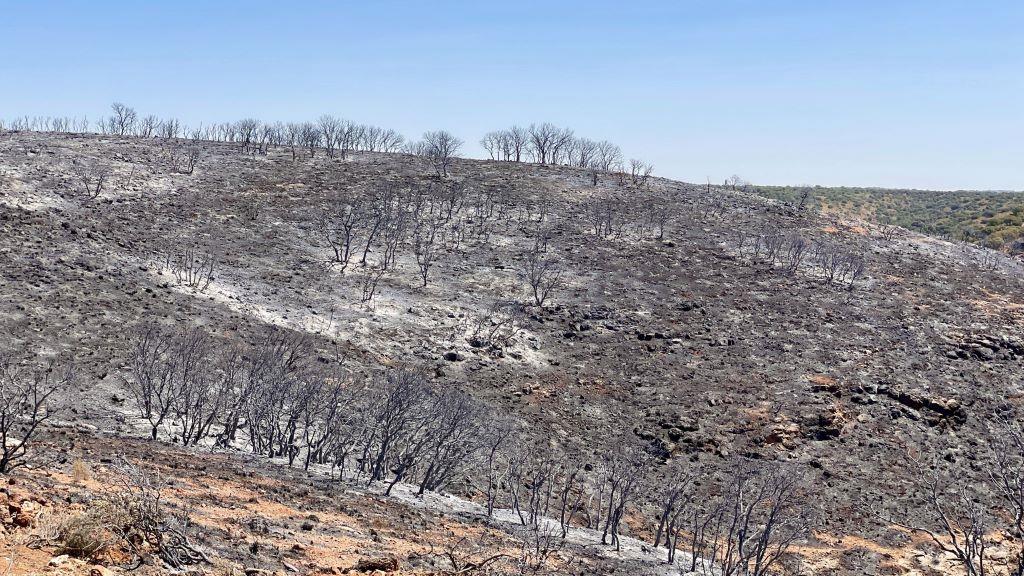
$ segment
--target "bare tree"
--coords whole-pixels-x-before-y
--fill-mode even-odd
[[[508,470],[507,466],[503,466],[501,461],[505,454],[506,449],[513,447],[516,443],[513,437],[515,429],[511,421],[505,418],[494,417],[490,426],[486,427],[482,441],[484,445],[487,473],[487,485],[484,495],[486,499],[486,504],[488,517],[493,516],[501,485],[504,484],[504,473]]]
[[[573,130],[566,128],[556,130],[551,142],[550,151],[550,162],[553,164],[570,164],[570,152],[575,140]]]
[[[422,407],[430,398],[431,394],[429,383],[421,373],[409,370],[396,370],[388,373],[381,386],[382,401],[375,417],[376,425],[376,436],[374,445],[370,449],[371,457],[368,462],[370,475],[369,482],[383,480],[387,474],[389,460],[396,460],[395,451],[414,440],[425,425]]]
[[[137,120],[137,115],[134,109],[119,102],[115,102],[110,106],[113,114],[108,121],[109,128],[112,133],[121,136],[125,136],[130,134]]]
[[[988,534],[993,528],[988,512],[979,500],[976,488],[969,483],[964,483],[957,486],[949,486],[940,479],[939,473],[929,474],[930,480],[925,498],[928,509],[932,514],[940,528],[936,531],[921,526],[912,527],[913,530],[926,533],[941,550],[956,557],[968,576],[984,576],[988,562],[986,555],[991,545]]]
[[[632,159],[630,162],[630,173],[632,184],[638,187],[642,187],[646,186],[653,170],[653,166],[637,159]]]
[[[53,361],[44,368],[21,366],[11,356],[0,357],[0,474],[6,474],[28,462],[29,449],[35,439],[40,426],[53,415],[54,411],[50,405],[50,399],[57,390],[67,388],[74,381],[74,373],[70,366],[61,370]]]
[[[251,446],[254,453],[261,453],[271,457],[285,456],[291,466],[299,454],[299,424],[315,395],[315,386],[311,385],[312,369],[308,362],[310,343],[307,334],[281,330],[275,330],[270,332],[255,350],[251,352],[255,360],[250,370],[250,377],[255,380],[250,396],[244,399],[244,407]]]
[[[440,131],[426,132],[423,136],[423,141],[425,145],[425,155],[430,158],[439,176],[448,177],[449,170],[463,143],[462,141],[446,131]]]
[[[618,146],[606,140],[597,143],[596,155],[594,163],[595,168],[605,171],[610,171],[615,170],[618,165],[622,162],[622,153]]]
[[[351,131],[354,144],[353,146],[371,152],[394,152],[401,148],[404,142],[404,137],[396,131],[375,126],[366,126],[352,125]]]
[[[157,128],[157,135],[162,138],[167,139],[175,139],[179,137],[182,129],[181,124],[177,119],[170,118],[161,122]]]
[[[335,148],[338,143],[340,134],[342,127],[342,122],[330,115],[321,115],[317,122],[327,156],[331,158],[335,157]]]
[[[607,505],[605,511],[605,522],[602,531],[602,544],[610,544],[615,546],[616,550],[620,549],[619,531],[627,506],[635,494],[641,480],[646,474],[651,459],[643,447],[638,445],[633,438],[625,436],[613,441],[605,451],[602,472],[607,490]]]
[[[182,332],[176,340],[173,353],[178,366],[176,373],[173,409],[182,426],[182,444],[187,446],[197,444],[208,435],[211,428],[218,417],[228,393],[227,388],[235,384],[237,366],[231,357],[218,358],[210,337],[199,328],[191,328]]]
[[[567,160],[570,165],[582,168],[589,168],[593,167],[596,161],[599,147],[597,142],[586,138],[574,139],[569,149]]]
[[[441,239],[439,235],[443,235],[444,221],[438,218],[429,218],[428,221],[417,226],[414,236],[414,252],[423,287],[427,286],[429,272],[435,262],[437,255],[437,245]]]
[[[484,445],[480,440],[480,434],[488,415],[484,410],[482,405],[466,393],[456,390],[447,390],[438,394],[431,411],[431,423],[426,453],[423,458],[424,466],[417,494],[422,495],[425,490],[439,491],[445,487],[462,467],[466,466]]]
[[[151,439],[157,440],[160,427],[172,412],[176,404],[179,390],[176,385],[178,365],[175,356],[174,333],[150,324],[139,329],[131,354],[131,378],[126,379],[127,387],[134,398],[141,416],[149,422]]]
[[[218,434],[217,445],[229,446],[242,426],[248,428],[253,453],[283,454],[288,450],[286,431],[281,426],[283,415],[288,409],[299,378],[307,371],[310,343],[304,334],[275,329],[269,331],[256,345],[245,351],[228,350],[221,356],[226,366],[232,366],[230,373],[235,375],[231,385],[224,388],[226,397],[224,415],[221,421],[222,431]]]
[[[392,129],[385,129],[382,134],[379,141],[378,147],[378,151],[391,153],[396,152],[402,147],[405,141],[405,137],[398,132]]]
[[[377,293],[377,289],[387,270],[383,265],[378,264],[369,267],[365,269],[362,275],[360,284],[361,288],[361,302],[364,303],[370,302]]]
[[[733,175],[725,179],[724,185],[734,191],[738,190],[742,190],[749,186],[750,184],[738,175]]]
[[[521,162],[523,156],[526,151],[529,141],[529,135],[527,130],[519,126],[513,126],[507,132],[507,138],[509,154],[509,158],[515,162]]]
[[[983,576],[988,573],[1005,573],[1015,576],[1024,575],[1024,435],[1017,424],[997,418],[985,433],[987,444],[962,463],[958,461],[911,459],[919,482],[917,497],[922,501],[927,520],[919,523],[882,514],[884,521],[926,535],[938,549],[954,557],[968,576]]]
[[[186,174],[192,175],[200,157],[200,150],[197,144],[190,144],[185,148],[184,155],[184,166],[182,171]]]
[[[295,161],[298,155],[298,151],[304,146],[303,141],[303,134],[304,128],[302,124],[296,123],[286,123],[283,135],[285,144],[291,153],[292,160]]]
[[[667,224],[672,221],[675,214],[676,207],[668,200],[657,198],[652,198],[646,205],[646,214],[648,222],[653,229],[657,231],[657,239],[662,241],[665,237],[665,232]]]
[[[255,155],[259,148],[258,143],[259,131],[262,123],[259,120],[251,118],[246,118],[235,123],[233,130],[237,138],[236,142],[240,143],[243,152]]]
[[[695,571],[700,563],[718,568],[723,576],[764,576],[775,573],[775,567],[788,553],[791,546],[808,535],[813,524],[813,511],[809,505],[802,475],[791,468],[776,463],[766,464],[738,461],[728,473],[722,484],[720,494],[705,501],[703,509],[695,508],[691,530],[691,571]]]
[[[585,471],[588,467],[578,455],[568,454],[563,456],[558,476],[559,520],[563,540],[567,537],[568,533],[576,514],[580,511],[586,491],[586,480]]]
[[[653,479],[657,484],[655,492],[659,509],[658,525],[652,545],[656,548],[663,542],[668,552],[666,561],[670,564],[674,562],[678,544],[678,539],[685,527],[684,514],[692,505],[693,495],[693,477],[681,461],[676,460],[669,464],[664,474],[657,476]]]
[[[451,570],[443,573],[453,575],[492,574],[490,565],[502,560],[510,560],[515,558],[511,555],[503,553],[494,554],[474,560],[472,554],[463,549],[467,543],[467,537],[455,538],[446,544],[442,553],[434,552],[434,547],[432,543],[430,555],[442,559],[451,566]]]
[[[385,214],[385,219],[382,226],[380,236],[383,249],[382,257],[378,264],[385,270],[393,269],[396,264],[399,247],[402,246],[409,232],[411,216],[405,204],[405,200],[400,192]]]
[[[535,245],[533,249],[527,253],[525,275],[532,293],[534,304],[539,307],[543,307],[553,292],[563,285],[563,271],[558,261],[545,255],[539,246]]]
[[[212,282],[216,259],[212,253],[204,251],[193,245],[187,245],[181,249],[170,251],[166,254],[165,266],[175,277],[180,284],[199,292],[205,291]]]
[[[584,212],[596,236],[603,238],[614,236],[621,232],[624,208],[621,201],[616,197],[609,195],[607,196],[594,196],[584,206]]]
[[[550,123],[543,123],[538,125],[532,124],[528,130],[530,151],[535,162],[542,164],[548,163],[551,159],[552,153],[557,144],[561,140],[562,130]]]
[[[78,180],[82,194],[86,199],[91,200],[97,199],[102,193],[111,171],[109,167],[99,163],[87,161],[80,161],[76,160],[72,166],[72,170]]]
[[[365,134],[365,127],[350,121],[343,120],[338,132],[338,146],[341,150],[342,159],[346,158],[347,153],[360,147]]]
[[[309,122],[305,122],[300,125],[300,129],[299,140],[303,147],[307,148],[311,158],[315,157],[315,153],[322,140],[322,136],[317,126]]]
[[[487,151],[491,160],[501,160],[502,145],[505,135],[501,132],[491,131],[484,135],[480,142],[481,146]]]
[[[326,243],[332,253],[331,262],[339,265],[340,271],[344,273],[350,261],[353,249],[356,244],[358,231],[368,218],[359,205],[334,199],[329,206],[323,209],[314,223],[314,231],[316,238]]]
[[[140,120],[137,124],[135,134],[140,137],[145,138],[150,138],[154,136],[159,126],[160,122],[156,116],[152,115],[147,115]]]
[[[311,463],[325,463],[332,452],[332,442],[347,423],[347,412],[359,406],[358,393],[364,392],[349,385],[349,374],[337,369],[327,369],[316,372],[310,383],[313,388],[313,398],[303,416],[302,424],[304,445],[306,452],[304,468],[308,469]]]
[[[525,313],[523,305],[517,301],[509,300],[496,300],[487,310],[476,319],[468,339],[469,344],[476,348],[490,348],[494,350],[501,350],[509,347],[523,328]]]

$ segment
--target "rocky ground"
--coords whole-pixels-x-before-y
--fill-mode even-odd
[[[506,527],[331,487],[289,469],[233,454],[192,453],[135,439],[142,432],[124,388],[130,328],[144,321],[202,324],[220,339],[252,341],[269,325],[310,333],[324,362],[339,362],[355,374],[370,375],[385,366],[409,363],[429,366],[438,381],[454,385],[527,422],[554,443],[586,447],[625,430],[660,446],[666,455],[713,467],[736,455],[797,463],[813,475],[821,515],[816,537],[801,549],[815,573],[943,573],[945,566],[919,539],[878,519],[891,514],[915,514],[918,504],[909,496],[920,473],[910,459],[932,454],[955,459],[975,445],[990,414],[1018,409],[1024,352],[1021,265],[959,244],[806,212],[760,197],[657,179],[641,191],[619,188],[612,178],[561,167],[459,160],[452,175],[473,191],[465,209],[465,239],[444,251],[423,288],[410,251],[400,252],[397,272],[385,276],[373,300],[361,302],[364,268],[331,266],[311,226],[322,203],[391,181],[430,185],[438,180],[424,158],[356,152],[347,158],[292,158],[286,150],[247,156],[230,144],[205,143],[193,174],[174,171],[174,145],[155,140],[4,132],[0,139],[0,347],[72,360],[80,371],[75,389],[61,392],[60,419],[92,431],[50,430],[49,451],[57,460],[22,472],[8,490],[11,503],[32,494],[41,508],[74,506],[102,484],[107,464],[120,454],[143,461],[171,479],[171,505],[198,507],[209,526],[203,541],[225,567],[341,571],[364,559],[387,557],[414,571],[446,570],[420,560],[457,534],[482,543],[479,549],[514,550],[517,545]],[[565,283],[542,309],[532,308],[513,344],[500,355],[471,346],[466,332],[496,299],[527,298],[523,255],[540,223],[551,231],[550,246],[565,268]],[[818,241],[864,261],[864,272],[851,282],[828,282],[810,267],[791,273],[753,253],[756,240],[773,231]],[[56,551],[39,542],[36,522],[7,532],[18,575],[66,570],[47,566]],[[183,286],[163,263],[189,246],[216,257],[215,277],[202,291]],[[74,166],[85,161],[108,166],[112,174],[98,199],[83,197]],[[562,563],[583,562],[582,574],[637,569],[628,559],[612,565],[597,551],[565,553]],[[613,201],[622,227],[610,236],[595,234],[591,214],[599,201]],[[669,216],[663,233],[638,224],[646,208],[664,205]],[[90,479],[72,479],[69,468],[77,458],[87,463]],[[502,216],[482,217],[484,197],[498,200]],[[639,519],[629,531],[644,538],[651,528]]]
[[[202,569],[214,574],[242,574],[301,573],[332,574],[384,571],[407,574],[446,574],[458,571],[449,560],[448,550],[455,550],[458,563],[476,562],[499,553],[518,559],[518,541],[478,516],[445,514],[425,502],[414,506],[382,497],[359,486],[307,475],[255,458],[183,450],[159,444],[92,434],[69,428],[53,433],[47,447],[63,453],[44,470],[22,475],[4,490],[6,543],[0,555],[0,564],[11,562],[11,574],[119,574],[127,552],[117,549],[93,561],[79,559],[52,540],[66,518],[101,507],[104,495],[118,488],[121,462],[140,463],[161,483],[163,506],[172,514],[189,511],[195,542],[212,561]],[[132,573],[165,573],[156,560],[152,559]],[[572,562],[566,551],[562,564]]]

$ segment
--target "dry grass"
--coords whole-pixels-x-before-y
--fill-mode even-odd
[[[83,484],[91,480],[91,471],[87,463],[80,459],[76,459],[72,465],[72,477],[75,484]]]
[[[109,506],[98,504],[82,510],[63,510],[58,512],[50,511],[41,516],[36,528],[35,539],[41,544],[54,546],[56,555],[67,555],[72,557],[95,561],[105,557],[117,540],[116,536],[111,532],[110,527],[114,519]]]

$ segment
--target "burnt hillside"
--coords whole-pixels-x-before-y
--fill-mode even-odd
[[[188,143],[173,140],[10,132],[0,134],[0,347],[20,357],[51,358],[76,367],[74,386],[56,391],[54,420],[105,434],[102,449],[116,452],[116,437],[144,437],[155,429],[159,442],[187,443],[186,419],[172,414],[156,427],[141,416],[135,389],[140,331],[199,331],[216,353],[236,346],[247,359],[273,338],[302,343],[310,369],[357,386],[368,414],[394,372],[416,372],[437,394],[462,393],[484,415],[473,435],[490,435],[500,417],[535,459],[554,458],[547,482],[558,485],[570,459],[588,472],[614,462],[614,450],[635,446],[650,458],[622,517],[621,534],[650,542],[657,528],[665,478],[685,469],[710,487],[741,463],[798,474],[809,523],[793,548],[820,574],[911,565],[912,548],[935,549],[884,519],[926,524],[933,521],[919,498],[923,470],[933,458],[955,471],[990,444],[987,424],[1017,415],[1024,353],[1021,264],[972,246],[829,216],[751,194],[654,178],[635,179],[559,166],[456,159],[442,178],[426,158],[404,154],[293,155],[284,149],[251,155],[228,143],[193,143],[195,167],[187,169]],[[232,453],[269,452],[265,465],[302,467],[311,446],[270,436],[263,449],[242,425],[222,447]],[[443,490],[480,503],[485,461],[460,462]],[[601,528],[591,511],[601,473],[566,489],[581,496],[572,526]],[[393,480],[416,485],[427,473],[423,464],[388,455],[380,488]],[[197,445],[212,446],[222,425],[216,416]],[[78,455],[70,447],[55,466],[67,468]],[[941,557],[934,566],[914,565],[915,570],[942,572]],[[512,507],[506,495],[498,494],[497,506]],[[316,453],[317,465],[338,462]]]

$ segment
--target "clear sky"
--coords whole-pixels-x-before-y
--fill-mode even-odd
[[[142,114],[175,116],[189,124],[253,117],[269,120],[304,120],[326,113],[397,129],[410,138],[430,129],[446,128],[467,141],[467,155],[483,155],[477,142],[484,132],[511,124],[549,121],[575,129],[578,135],[617,142],[628,156],[653,162],[657,174],[693,181],[720,180],[734,173],[761,184],[877,185],[890,187],[1024,189],[1024,1],[865,0],[523,1],[427,1],[297,2],[167,0],[163,2],[0,0],[0,116],[103,114],[114,99],[129,103]]]

